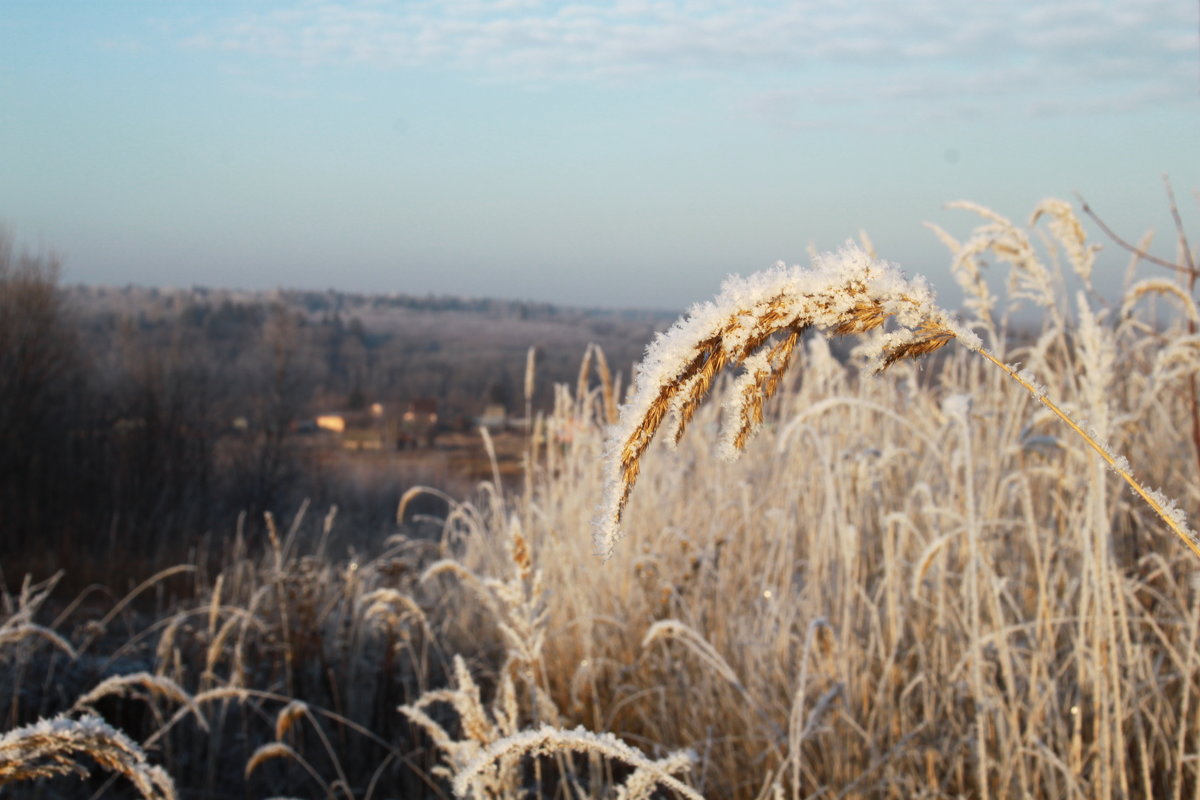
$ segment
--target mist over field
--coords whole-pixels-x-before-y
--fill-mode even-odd
[[[482,420],[507,444],[525,435],[528,411],[544,412],[554,404],[555,384],[573,382],[589,346],[601,346],[626,374],[656,327],[668,325],[673,314],[561,308],[547,304],[449,297],[369,296],[324,292],[53,286],[53,263],[27,256],[6,241],[7,382],[5,499],[7,530],[1,551],[9,558],[49,557],[83,583],[112,573],[85,574],[93,556],[120,552],[151,571],[232,529],[241,513],[252,531],[261,532],[263,512],[289,513],[305,501],[338,506],[345,526],[367,541],[391,532],[397,496],[415,482],[462,494],[491,472],[477,431]],[[527,355],[532,350],[541,379],[527,405],[523,393]]]

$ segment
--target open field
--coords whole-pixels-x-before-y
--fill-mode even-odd
[[[553,410],[537,416],[531,435],[484,443],[475,485],[456,498],[414,487],[399,497],[395,534],[352,550],[332,546],[340,522],[325,507],[269,518],[263,542],[232,534],[209,554],[156,575],[130,596],[97,587],[78,597],[57,595],[54,576],[38,574],[2,600],[0,782],[13,796],[80,797],[79,769],[99,796],[260,797],[399,797],[1018,798],[1200,798],[1200,562],[1168,524],[1038,398],[1051,398],[1164,502],[1200,509],[1199,339],[1190,252],[1184,246],[1176,276],[1109,252],[1094,269],[1129,270],[1123,296],[1106,300],[1090,289],[1095,255],[1064,206],[1045,205],[1034,233],[984,209],[969,240],[946,240],[968,301],[947,341],[900,339],[857,304],[853,324],[812,320],[756,342],[774,354],[764,363],[712,343],[670,393],[658,388],[666,372],[644,367],[618,421],[611,379],[589,352],[574,383],[555,386]],[[679,412],[689,424],[677,444],[637,445],[637,484],[621,502],[620,541],[593,533],[626,433],[641,430],[639,396],[661,411],[650,432]],[[1009,336],[1007,317],[1017,307],[1037,309],[1043,325],[1026,343]],[[983,357],[951,340],[971,336],[1036,390],[1036,397]],[[845,334],[858,344],[847,363],[833,356],[826,335]],[[995,296],[983,262],[1011,282],[1007,296]],[[879,375],[868,367],[902,345],[910,349]],[[748,320],[778,298],[745,307]]]

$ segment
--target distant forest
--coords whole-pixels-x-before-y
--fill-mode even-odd
[[[675,314],[567,308],[547,304],[451,297],[367,296],[330,290],[250,292],[219,289],[112,288],[59,285],[57,264],[47,256],[18,253],[10,240],[0,238],[0,564],[85,571],[91,556],[121,552],[147,569],[230,535],[240,511],[253,528],[267,510],[285,516],[306,496],[348,507],[353,498],[338,497],[336,476],[313,474],[314,465],[296,454],[296,423],[320,413],[352,412],[380,402],[395,407],[417,400],[436,400],[442,425],[466,427],[490,404],[523,415],[526,351],[536,347],[535,410],[549,407],[555,383],[574,382],[588,343],[601,345],[613,370],[627,374],[656,330],[669,325]],[[21,576],[5,574],[10,585]]]
[[[443,296],[365,295],[328,290],[250,292],[202,288],[181,289],[85,287],[63,288],[62,303],[85,339],[91,357],[120,352],[127,362],[150,359],[169,370],[200,371],[213,382],[252,392],[236,391],[217,398],[228,413],[268,424],[263,414],[295,416],[338,409],[355,410],[374,402],[403,403],[430,397],[454,417],[477,417],[485,405],[500,404],[514,411],[522,406],[527,349],[536,347],[538,378],[535,408],[552,402],[554,382],[573,381],[588,343],[601,345],[614,369],[626,370],[640,356],[654,331],[670,324],[676,313],[571,308],[542,303]],[[287,409],[264,408],[261,401],[275,392]]]

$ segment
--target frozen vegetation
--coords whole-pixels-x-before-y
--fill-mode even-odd
[[[220,553],[161,572],[127,596],[95,590],[59,598],[54,575],[36,574],[4,596],[0,644],[9,732],[0,741],[0,781],[15,796],[78,796],[80,775],[114,796],[246,797],[713,798],[1194,797],[1200,789],[1200,568],[1184,511],[1200,508],[1195,271],[1185,238],[1173,271],[1117,248],[1098,256],[1068,203],[1043,202],[1024,228],[981,206],[958,204],[982,222],[961,241],[939,229],[967,299],[961,314],[943,312],[921,280],[855,246],[809,265],[733,280],[652,343],[625,396],[594,347],[533,423],[519,479],[494,478],[449,503],[434,539],[411,535],[420,486],[400,497],[395,534],[364,551],[335,548],[336,514],[267,518],[261,542],[234,535]],[[1125,295],[1104,301],[1091,286],[1100,271],[1124,269],[1128,259]],[[1037,309],[1042,327],[1018,337],[1008,320],[1018,309]],[[847,359],[833,355],[831,336],[855,344]]]

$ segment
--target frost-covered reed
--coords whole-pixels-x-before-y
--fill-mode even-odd
[[[1133,252],[1125,295],[1107,304],[1099,298],[1113,259],[1098,257],[1067,204],[1040,203],[1027,226],[967,203],[955,208],[981,218],[966,232],[939,232],[967,297],[961,322],[937,310],[925,288],[874,257],[868,246],[818,261],[817,267],[736,280],[655,346],[617,420],[621,378],[590,348],[574,387],[557,387],[554,407],[534,414],[524,482],[507,491],[496,476],[470,498],[452,498],[415,487],[401,498],[402,525],[422,493],[445,505],[441,536],[414,539],[406,528],[368,551],[337,548],[329,519],[275,526],[261,552],[236,536],[221,557],[162,572],[138,590],[137,601],[96,593],[50,610],[45,601],[55,582],[29,583],[0,597],[0,707],[11,710],[7,741],[34,729],[37,716],[104,714],[181,792],[200,796],[561,798],[1195,797],[1200,792],[1200,606],[1195,555],[1162,533],[1161,517],[1112,473],[1132,461],[1142,484],[1165,487],[1180,507],[1200,508],[1191,384],[1200,367],[1194,295],[1183,258],[1173,277],[1143,276],[1148,259]],[[590,532],[604,479],[626,539],[600,564]],[[6,784],[16,798],[72,782],[70,775]],[[195,595],[155,617],[141,609],[185,585]],[[955,346],[870,371],[958,337],[995,360]],[[855,349],[835,355],[828,334],[854,333]],[[1037,309],[1036,329],[1017,329],[1014,309]],[[647,446],[657,430],[675,434],[676,448]],[[1085,446],[1066,418],[1114,458]]]
[[[17,782],[73,774],[81,778],[90,775],[92,763],[126,778],[146,800],[173,800],[176,796],[174,784],[163,768],[149,764],[142,749],[127,736],[96,716],[86,715],[79,718],[58,717],[11,730],[0,737],[0,787]]]
[[[720,454],[732,459],[744,448],[750,433],[763,422],[763,402],[776,392],[801,336],[811,328],[835,336],[872,331],[892,317],[897,327],[871,342],[873,364],[880,371],[902,360],[935,352],[954,338],[1001,370],[1063,422],[1139,495],[1187,546],[1200,558],[1200,535],[1188,526],[1185,512],[1163,492],[1147,488],[1133,476],[1128,459],[1117,453],[1093,425],[1081,423],[1053,400],[1031,372],[1006,363],[983,347],[977,334],[960,325],[935,304],[933,294],[922,279],[909,279],[894,266],[850,244],[838,254],[819,256],[811,269],[777,267],[745,278],[730,278],[715,301],[698,305],[652,343],[637,370],[637,384],[609,434],[605,490],[594,532],[596,552],[608,559],[621,534],[620,520],[640,471],[641,458],[662,424],[676,444],[719,373],[730,366],[742,369],[730,388]],[[990,304],[975,259],[988,250],[1014,263],[1014,299],[1028,299],[1043,307],[1053,307],[1054,292],[1050,270],[1036,257],[1028,236],[1004,217],[974,204],[958,203],[951,206],[974,211],[992,221],[962,246],[945,234],[941,236],[956,249],[955,268],[970,275],[963,287],[975,292],[981,325],[991,329]],[[1090,289],[1095,254],[1068,203],[1050,198],[1037,205],[1030,224],[1045,216],[1075,272]],[[1116,356],[1110,343],[1100,342],[1101,334],[1084,294],[1079,294],[1079,348],[1110,360]],[[1141,283],[1130,294],[1127,304],[1154,290],[1181,297],[1194,325],[1195,306],[1178,286]],[[1192,350],[1194,336],[1184,341]]]
[[[620,520],[640,469],[641,458],[662,424],[677,443],[716,378],[726,367],[739,366],[743,370],[730,389],[721,454],[730,459],[743,448],[750,434],[763,420],[762,403],[776,392],[800,339],[811,327],[832,336],[870,332],[893,318],[897,327],[876,340],[878,368],[935,351],[954,338],[961,338],[968,347],[978,348],[980,342],[973,332],[961,328],[933,302],[933,294],[922,278],[910,279],[892,264],[874,258],[851,244],[837,254],[818,257],[810,270],[781,265],[745,278],[729,278],[715,301],[699,304],[651,344],[637,369],[636,384],[610,437],[611,474],[608,478],[595,540],[597,552],[608,557],[620,536]]]

